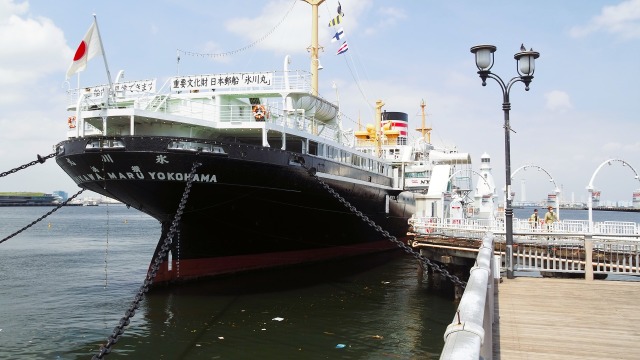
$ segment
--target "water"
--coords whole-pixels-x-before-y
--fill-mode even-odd
[[[216,283],[148,293],[124,334],[106,359],[244,359],[248,358],[277,359],[290,358],[329,359],[437,359],[442,351],[444,330],[451,321],[457,305],[450,298],[428,291],[426,281],[418,281],[416,261],[404,255],[381,266],[355,275],[312,283],[298,280],[289,288],[247,286],[254,291],[240,292],[221,292]],[[142,283],[160,233],[159,222],[135,210],[121,205],[102,205],[97,207],[65,207],[21,234],[0,244],[0,359],[88,359],[95,355],[126,311]],[[7,236],[49,211],[47,207],[0,207],[0,238]],[[264,284],[290,284],[293,277],[281,274]]]

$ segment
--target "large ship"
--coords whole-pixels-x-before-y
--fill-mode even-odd
[[[166,258],[157,273],[153,283],[167,283],[277,267],[327,263],[332,260],[358,258],[392,250],[398,247],[367,221],[361,214],[401,241],[406,241],[409,218],[415,213],[415,197],[426,190],[432,167],[445,166],[443,186],[451,183],[449,177],[455,170],[451,159],[469,167],[468,155],[437,151],[423,137],[414,142],[408,141],[408,114],[400,112],[385,111],[383,101],[376,102],[376,118],[366,130],[350,131],[343,128],[339,107],[318,94],[318,30],[312,31],[311,72],[290,70],[288,56],[281,71],[174,76],[158,87],[156,80],[122,81],[118,77],[114,83],[71,90],[68,139],[57,144],[56,162],[80,187],[114,199],[148,214],[162,222],[162,234],[156,254],[167,236],[188,183],[191,187]],[[426,175],[419,188],[406,187],[405,170],[418,164]],[[315,30],[317,26],[317,3],[313,7]]]

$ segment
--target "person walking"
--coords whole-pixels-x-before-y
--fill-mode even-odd
[[[548,212],[546,213],[544,219],[546,225],[547,223],[547,228],[550,229],[553,223],[557,221],[558,221],[557,217],[553,210],[553,207],[551,206],[548,207]]]
[[[553,210],[553,206],[548,206],[548,210],[546,214],[545,213],[544,222],[545,222],[547,231],[551,231],[552,225],[554,222],[558,221],[557,217]],[[547,248],[550,253],[555,252],[556,248],[549,245]],[[546,240],[551,240],[548,236]]]
[[[529,220],[531,227],[535,229],[538,228],[539,217],[538,214],[538,209],[534,209],[534,211],[532,215],[530,216]]]

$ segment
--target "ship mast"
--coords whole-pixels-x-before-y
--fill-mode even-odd
[[[375,126],[376,140],[376,150],[379,157],[382,155],[381,144],[382,139],[381,132],[382,111],[382,107],[386,104],[381,100],[377,100],[376,103],[376,122]]]
[[[312,44],[308,49],[311,54],[311,63],[310,67],[311,73],[311,80],[312,94],[316,96],[318,95],[318,69],[319,65],[318,54],[319,47],[318,42],[318,6],[326,0],[302,0],[308,3],[312,6]]]
[[[417,128],[416,130],[421,132],[423,139],[425,136],[425,132],[427,136],[427,143],[431,144],[430,137],[430,131],[433,129],[430,127],[426,127],[425,122],[426,115],[425,112],[426,103],[422,99],[420,107],[421,105],[422,124],[421,128]]]

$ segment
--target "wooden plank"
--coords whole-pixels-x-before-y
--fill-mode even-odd
[[[513,279],[504,279],[498,287],[498,295],[495,302],[496,320],[493,333],[494,347],[494,359],[506,360],[539,359],[640,359],[640,282],[630,281],[586,281],[582,279],[568,279],[517,277]]]

